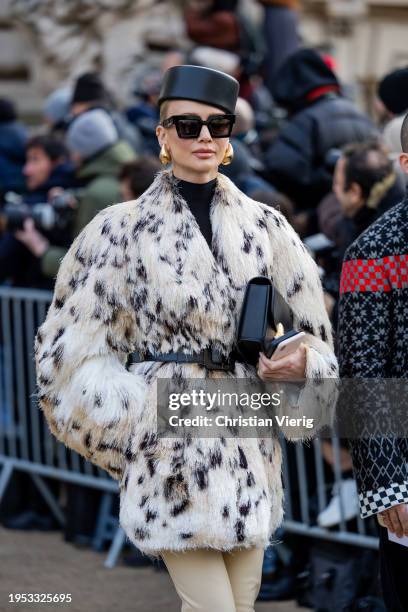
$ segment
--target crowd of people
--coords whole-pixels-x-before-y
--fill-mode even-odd
[[[159,120],[158,98],[162,73],[172,65],[187,64],[203,65],[229,73],[241,82],[231,142],[235,153],[231,164],[220,169],[250,198],[280,209],[311,250],[320,266],[327,306],[334,328],[349,305],[341,306],[341,272],[345,254],[358,237],[386,212],[405,199],[406,176],[396,161],[402,150],[400,134],[408,107],[408,67],[386,74],[378,85],[377,118],[372,119],[347,96],[337,73],[335,59],[317,49],[303,47],[297,31],[296,0],[260,0],[265,11],[263,44],[259,32],[238,14],[236,0],[197,0],[189,2],[185,12],[186,30],[194,45],[191,51],[169,50],[164,56],[160,67],[147,66],[134,86],[134,96],[126,108],[120,108],[98,72],[81,73],[70,87],[57,87],[44,102],[42,125],[29,129],[19,117],[14,100],[0,99],[0,284],[52,290],[59,265],[73,240],[100,210],[115,203],[137,199],[151,183],[161,167],[155,130]],[[352,519],[358,514],[357,494],[346,444],[343,480],[347,518]],[[40,515],[47,511],[33,502],[34,511],[24,517],[7,515],[3,524],[16,528],[44,528]],[[88,516],[76,526],[78,541],[88,541],[90,508],[98,493],[82,490],[81,499],[88,495],[87,511],[72,507],[71,516]],[[336,490],[326,512],[315,518],[319,525],[330,528],[340,522],[340,490]],[[327,442],[323,452],[329,466],[330,446]],[[287,45],[275,44],[284,31]],[[272,570],[271,557],[266,556],[266,563]]]
[[[280,68],[270,93],[258,76],[246,98],[238,98],[237,117],[232,136],[234,160],[223,170],[249,197],[280,208],[303,239],[321,232],[338,247],[339,261],[346,247],[375,217],[400,200],[406,183],[392,163],[401,146],[392,141],[393,125],[401,126],[401,101],[393,105],[391,89],[404,90],[398,79],[408,78],[405,70],[399,70],[383,79],[378,90],[388,119],[384,127],[377,125],[342,94],[341,85],[328,60],[316,50],[304,48],[294,52]],[[99,74],[87,72],[78,78],[72,90],[58,89],[47,98],[44,108],[44,125],[31,134],[18,118],[15,106],[11,100],[2,99],[0,106],[0,185],[2,196],[2,233],[0,241],[1,281],[17,286],[52,288],[59,262],[70,242],[99,210],[115,202],[135,199],[147,187],[160,167],[155,129],[159,119],[154,103],[160,82],[159,76],[152,68],[137,86],[138,98],[126,110],[118,111]],[[383,196],[364,204],[360,214],[345,202],[357,175],[364,182],[362,198],[368,198],[372,189]],[[59,217],[50,227],[40,216],[34,225],[27,219],[38,204],[54,203],[57,197]],[[10,206],[26,205],[25,213],[14,228]],[[225,69],[222,50],[210,67]],[[184,59],[172,53],[165,57],[164,66]],[[64,219],[70,231],[60,231],[65,212],[72,212]],[[345,166],[349,177],[345,184],[343,175]]]

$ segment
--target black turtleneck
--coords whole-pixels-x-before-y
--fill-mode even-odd
[[[213,197],[217,178],[203,184],[190,182],[179,179],[177,185],[181,196],[187,203],[197,222],[204,237],[211,248],[212,240],[212,230],[210,220],[210,205]]]

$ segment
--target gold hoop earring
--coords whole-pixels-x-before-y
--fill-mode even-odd
[[[166,165],[170,163],[172,158],[171,159],[171,155],[167,150],[164,144],[163,144],[161,148],[159,156],[160,162],[164,165]]]
[[[232,146],[231,143],[229,143],[227,148],[223,159],[221,163],[223,164],[221,165],[228,165],[232,162],[234,155],[234,151]]]

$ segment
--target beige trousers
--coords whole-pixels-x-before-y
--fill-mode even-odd
[[[199,549],[180,552],[164,551],[160,553],[172,579],[176,590],[182,602],[181,612],[254,612],[254,604],[261,586],[262,568],[264,553],[263,548],[253,548],[247,549],[235,549],[229,553],[210,549]]]

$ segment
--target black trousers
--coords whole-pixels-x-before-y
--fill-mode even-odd
[[[381,581],[384,601],[388,612],[408,612],[408,548],[388,540],[388,534],[387,529],[379,526],[380,534],[380,565]]]

